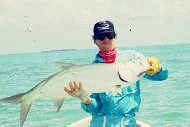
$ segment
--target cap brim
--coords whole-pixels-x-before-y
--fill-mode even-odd
[[[101,32],[100,32],[96,34],[93,35],[98,35],[104,33],[112,33],[116,31],[103,31]]]

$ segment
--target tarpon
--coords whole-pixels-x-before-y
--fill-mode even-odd
[[[20,124],[21,127],[24,125],[24,121],[26,120],[27,114],[34,100],[43,99],[53,99],[57,108],[57,112],[59,111],[62,105],[64,100],[68,95],[64,90],[64,87],[68,86],[69,82],[71,81],[82,82],[83,86],[84,87],[82,88],[90,93],[94,93],[114,91],[116,88],[120,89],[120,88],[128,86],[132,84],[143,76],[145,71],[148,69],[148,64],[146,60],[138,59],[138,60],[125,63],[121,63],[107,64],[104,63],[100,64],[78,65],[59,63],[63,68],[64,66],[64,70],[52,75],[49,77],[45,79],[30,90],[26,92],[9,97],[0,100],[0,102],[15,103],[21,103],[21,107]]]

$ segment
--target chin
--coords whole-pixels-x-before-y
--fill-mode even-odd
[[[116,47],[108,46],[110,47],[106,47],[102,48],[102,51],[108,51],[114,49]]]

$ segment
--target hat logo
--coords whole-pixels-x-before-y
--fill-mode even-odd
[[[101,27],[97,27],[99,31],[107,29],[109,29],[109,26],[111,26],[104,21],[102,21],[98,23],[101,24]]]

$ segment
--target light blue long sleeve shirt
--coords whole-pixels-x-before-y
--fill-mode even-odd
[[[140,81],[137,81],[136,83],[130,86],[121,89],[121,92],[120,92],[115,95],[114,95],[110,92],[97,93],[93,93],[91,96],[91,100],[92,100],[90,104],[86,105],[82,103],[81,104],[82,109],[87,112],[91,114],[92,114],[91,127],[114,127],[116,126],[123,127],[127,126],[132,127],[136,127],[135,112],[138,112],[141,101],[140,94]],[[138,52],[132,50],[128,50],[124,51],[117,50],[116,61],[114,62],[124,62],[145,58],[145,56]],[[162,68],[160,72],[152,76],[145,74],[144,77],[150,80],[160,81],[164,80],[168,78],[168,70],[162,63]],[[96,57],[93,63],[102,63],[104,62],[101,57],[100,58],[97,54]]]

